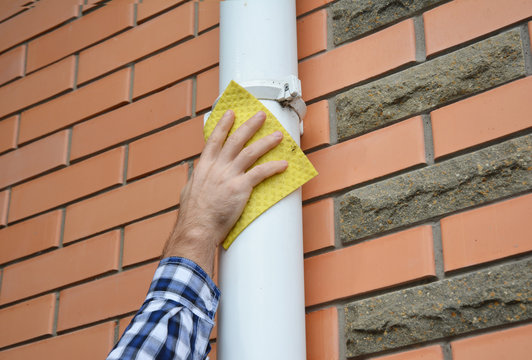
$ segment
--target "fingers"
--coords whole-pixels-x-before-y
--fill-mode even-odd
[[[253,136],[260,128],[263,124],[266,118],[266,113],[260,111],[253,116],[238,128],[227,140],[221,152],[220,157],[228,161],[235,159],[240,152],[244,146]]]
[[[283,135],[279,130],[274,133],[264,137],[256,141],[252,144],[244,148],[237,156],[233,163],[234,169],[238,172],[244,172],[252,165],[263,155],[276,146],[282,141]]]
[[[283,172],[287,168],[288,164],[287,160],[280,160],[278,161],[273,161],[262,164],[255,167],[248,171],[245,175],[251,186],[254,187],[270,176]]]
[[[207,157],[212,156],[220,152],[234,121],[234,112],[231,110],[227,110],[224,114],[216,126],[208,140],[203,151],[202,155]]]

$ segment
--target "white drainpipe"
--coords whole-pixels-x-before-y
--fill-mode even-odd
[[[221,250],[219,269],[219,283],[222,293],[218,315],[217,357],[221,360],[306,360],[302,222],[301,189],[298,189],[265,212],[242,232],[227,251]],[[272,112],[296,142],[300,142],[300,118],[304,116],[305,106],[300,97],[300,85],[297,76],[297,46],[295,0],[221,0],[220,31],[220,93],[233,80],[250,90]]]

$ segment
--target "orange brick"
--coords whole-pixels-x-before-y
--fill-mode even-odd
[[[85,119],[91,117],[116,106],[129,102],[131,69],[124,69],[63,96],[23,112],[21,116],[19,143],[23,143],[35,138],[76,123]],[[60,112],[61,116],[57,116]]]
[[[57,210],[16,224],[0,230],[0,264],[20,258],[41,251],[58,247],[59,245],[62,221],[62,210]]]
[[[7,224],[8,209],[9,199],[9,190],[5,190],[5,191],[0,192],[0,226],[3,226]]]
[[[21,12],[27,10],[27,6],[24,5],[29,4],[27,0],[13,0],[9,1],[6,1],[0,2],[0,21],[3,21],[5,19]]]
[[[172,231],[175,224],[177,213],[175,210],[167,213],[125,226],[124,234],[123,267],[136,263],[156,258],[161,256],[164,245],[169,236]]]
[[[432,232],[431,225],[418,227],[338,250],[305,259],[305,293],[306,307],[329,301],[401,284],[435,275]],[[377,265],[380,271],[374,271]]]
[[[219,68],[217,67],[198,74],[197,79],[197,86],[196,109],[197,112],[202,111],[211,107],[218,96],[219,92]]]
[[[338,313],[336,308],[332,307],[310,313],[306,315],[306,334],[307,360],[321,360],[325,359],[330,360],[335,360],[339,359]]]
[[[81,52],[79,59],[78,81],[82,83],[95,77],[127,64],[173,43],[194,35],[194,7],[192,2],[146,22],[139,26],[127,31],[93,47]]]
[[[307,113],[303,121],[304,123],[304,133],[301,139],[301,146],[303,150],[308,150],[321,145],[330,144],[329,106],[328,102],[325,100],[309,105],[307,108]]]
[[[167,85],[182,79],[218,63],[219,55],[219,30],[215,29],[193,39],[140,62],[135,65],[135,73],[133,93],[134,98],[147,93],[161,88]]]
[[[449,271],[525,252],[532,250],[532,226],[529,220],[532,213],[532,194],[513,199],[447,217],[441,220],[442,238],[445,270]]]
[[[119,320],[119,336],[121,337],[123,334],[128,325],[130,324],[134,316],[128,316]]]
[[[308,157],[320,174],[303,186],[303,199],[308,199],[335,191],[413,166],[425,163],[425,159],[422,121],[420,117],[415,117],[399,123],[312,153]]]
[[[149,1],[143,2],[137,5],[137,22],[141,23],[146,20],[146,19],[162,12],[173,6],[183,3],[186,0],[151,0]]]
[[[67,163],[67,154],[69,130],[65,130],[28,145],[0,156],[0,169],[4,169],[0,174],[0,188],[13,184],[39,174],[45,171],[68,164]]]
[[[302,14],[306,13],[317,8],[325,5],[333,1],[334,0],[296,0],[296,13],[298,16]]]
[[[134,24],[134,5],[129,3],[132,1],[110,2],[100,9],[65,25],[52,32],[38,38],[28,44],[28,48],[27,71],[30,72],[91,45],[122,30],[132,27]]]
[[[200,154],[203,148],[204,143],[203,134],[203,115],[193,119],[151,135],[131,143],[129,146],[128,165],[128,179],[134,178],[191,157]]]
[[[0,121],[0,153],[10,150],[15,149],[17,144],[17,135],[19,126],[19,122],[18,115],[11,117]]]
[[[371,359],[378,360],[444,360],[442,348],[439,346],[430,346],[424,348],[402,352],[402,353],[384,356]]]
[[[216,25],[219,23],[220,13],[220,0],[205,0],[199,2],[198,15],[198,29],[200,32]]]
[[[28,76],[0,88],[0,117],[4,116],[60,93],[66,90],[72,89],[74,84],[75,55],[59,62]]]
[[[306,101],[328,94],[406,64],[415,61],[415,37],[413,21],[407,20],[381,31],[302,62],[299,65],[299,73],[302,84],[302,90],[303,96]]]
[[[427,55],[431,55],[450,47],[473,39],[526,18],[532,16],[532,3],[528,0],[508,0],[503,2],[496,0],[463,0],[461,1],[454,1],[435,8],[423,14],[425,30],[425,38]],[[472,16],[472,14],[477,14],[477,16]]]
[[[54,289],[114,270],[118,270],[118,263],[120,248],[120,230],[115,230],[105,234],[24,261],[5,267],[3,273],[2,290],[0,294],[0,303],[3,304]]]
[[[69,242],[134,220],[177,205],[179,201],[179,194],[187,179],[188,166],[184,164],[170,169],[152,176],[102,194],[67,207],[64,234],[64,242]]]
[[[125,147],[120,147],[84,161],[12,188],[9,222],[15,221],[36,213],[53,208],[57,206],[77,199],[115,185],[122,184],[123,180]]]
[[[327,11],[323,9],[301,18],[297,22],[297,44],[298,58],[301,59],[317,53],[327,49]]]
[[[439,109],[431,113],[433,132],[435,157],[438,157],[522,130],[532,126],[532,117],[530,113],[529,100],[532,93],[532,77],[527,77],[478,95]]]
[[[304,241],[303,245],[305,253],[324,248],[330,247],[334,247],[335,240],[334,229],[334,204],[332,198],[328,198],[308,205],[303,206],[303,237]]]
[[[5,308],[0,310],[0,348],[9,345],[40,336],[52,334],[54,311],[56,298],[55,294],[50,294]]]
[[[108,322],[96,326],[32,343],[0,352],[0,360],[19,360],[36,359],[44,357],[50,359],[72,359],[83,360],[104,359],[110,351],[114,344],[114,330],[115,326],[114,322]]]
[[[0,56],[0,69],[2,69],[0,72],[0,85],[12,80],[22,77],[24,74],[25,48],[25,45],[22,45],[1,55]]]
[[[529,358],[532,351],[532,343],[530,340],[532,337],[532,324],[519,327],[455,341],[451,342],[452,354],[454,360],[498,360],[525,359]]]
[[[190,116],[191,112],[192,85],[191,81],[186,81],[153,95],[75,126],[73,130],[72,138],[71,159],[76,159],[117,144],[161,127],[177,120]]]
[[[125,314],[139,309],[145,297],[155,270],[158,263],[154,263],[123,272],[71,288],[64,290],[60,293],[59,311],[57,329],[59,331]]]
[[[43,2],[19,15],[0,24],[0,34],[4,34],[0,38],[0,51],[4,50],[37,35],[77,16],[79,12],[79,0],[49,0]]]

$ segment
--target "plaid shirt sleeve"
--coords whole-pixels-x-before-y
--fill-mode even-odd
[[[214,283],[204,270],[192,261],[181,257],[170,257],[162,260],[157,268],[147,296],[142,306],[126,329],[124,333],[109,355],[107,360],[123,359],[176,359],[203,360],[210,351],[209,337],[214,324],[214,317],[218,304],[220,292]]]

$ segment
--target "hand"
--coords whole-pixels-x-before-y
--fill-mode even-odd
[[[262,138],[244,148],[245,143],[262,127],[266,117],[265,112],[258,112],[241,126],[228,139],[227,136],[234,122],[234,113],[229,110],[221,118],[208,140],[198,163],[191,177],[181,193],[179,214],[174,230],[166,244],[162,257],[181,256],[194,261],[212,276],[216,247],[223,241],[240,216],[255,186],[270,176],[284,171],[289,164],[284,160],[268,162],[254,167],[247,171],[259,158],[280,143],[282,139],[282,133],[278,131]]]

